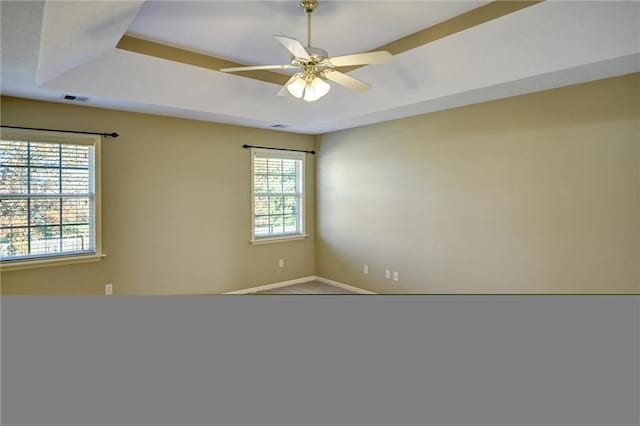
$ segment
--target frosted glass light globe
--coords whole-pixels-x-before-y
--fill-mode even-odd
[[[298,76],[294,81],[289,84],[288,83],[287,89],[291,95],[297,98],[302,98],[304,90],[306,85],[306,81],[300,76]]]
[[[317,100],[321,98],[326,95],[329,91],[331,87],[330,85],[318,77],[315,77],[307,87],[304,96],[304,100],[308,102],[312,102]]]

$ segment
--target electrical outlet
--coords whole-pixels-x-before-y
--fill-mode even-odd
[[[279,259],[279,260],[278,264],[279,268],[284,268],[285,265],[284,260],[285,259]]]
[[[364,274],[368,274],[369,273],[369,269],[368,265],[365,264],[363,267],[363,272]]]
[[[399,280],[399,273],[397,272],[393,272],[393,280],[396,282],[400,281]]]
[[[112,295],[113,293],[113,284],[106,284],[105,287],[105,295]]]
[[[388,268],[385,273],[385,278],[387,279],[391,279],[391,272]]]

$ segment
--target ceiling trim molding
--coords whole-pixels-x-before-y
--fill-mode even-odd
[[[186,64],[214,70],[218,71],[223,68],[232,67],[242,67],[246,65],[203,54],[142,39],[125,34],[115,47],[119,49]],[[268,71],[250,71],[236,75],[279,85],[283,85],[291,78],[289,76]]]
[[[546,0],[496,0],[492,2],[469,11],[432,26],[373,49],[372,51],[377,51],[381,50],[390,52],[393,56],[422,46],[440,39],[471,28],[534,5],[541,3]],[[341,72],[349,72],[364,66],[365,65],[346,67],[340,69]]]
[[[432,26],[373,49],[370,51],[387,51],[395,55],[417,48],[437,40],[457,33],[543,2],[546,0],[496,0],[494,1]],[[116,46],[119,49],[218,71],[223,68],[242,67],[249,65],[228,61],[217,57],[194,52],[184,49],[142,39],[125,34]],[[287,83],[289,76],[269,71],[249,71],[234,75],[276,84],[281,86]],[[341,67],[340,72],[349,72],[364,66]]]

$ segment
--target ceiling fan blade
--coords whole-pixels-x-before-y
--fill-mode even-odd
[[[308,53],[301,43],[297,40],[289,37],[277,35],[273,37],[275,37],[288,51],[292,53],[294,57],[305,60],[309,60],[311,59]]]
[[[239,67],[223,68],[218,71],[225,72],[237,72],[244,71],[261,70],[284,69],[294,69],[299,68],[293,65],[287,64],[280,65],[269,65],[253,66]]]
[[[299,74],[295,74],[283,85],[281,89],[278,93],[277,96],[286,96],[288,93],[287,86],[294,80],[299,77]]]
[[[328,69],[323,72],[323,76],[326,78],[350,89],[362,92],[369,90],[371,87],[371,85],[341,72],[332,69]]]
[[[332,65],[336,67],[371,64],[388,63],[392,61],[393,55],[386,51],[375,51],[377,52],[372,52],[348,55],[330,58],[329,60]]]

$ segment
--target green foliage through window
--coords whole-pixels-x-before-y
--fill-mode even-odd
[[[94,149],[93,145],[83,145],[13,140],[0,140],[0,259],[7,260],[74,253],[95,252],[95,232]]]
[[[304,198],[303,181],[304,157],[300,155],[284,154],[280,157],[258,150],[253,150],[253,234],[255,239],[279,236],[303,234],[303,204]]]

